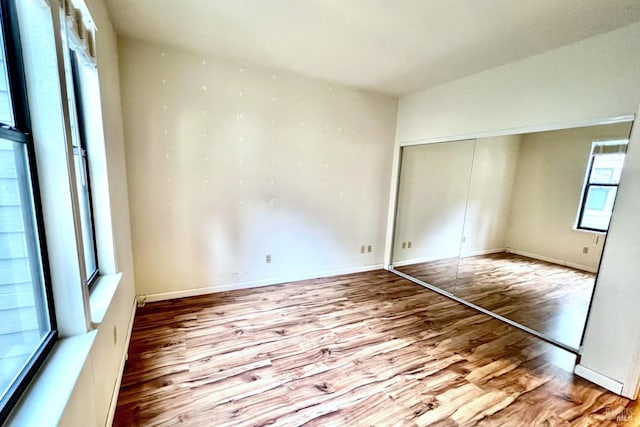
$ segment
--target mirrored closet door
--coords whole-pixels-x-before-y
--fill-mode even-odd
[[[396,269],[450,293],[454,292],[457,282],[458,265],[460,254],[460,244],[463,234],[465,215],[474,156],[475,140],[451,142],[412,146],[403,149],[399,196],[400,203],[397,210],[393,265]]]
[[[406,146],[402,151],[395,225],[392,269],[440,292],[457,298],[537,334],[575,352],[580,345],[615,199],[631,127],[631,121],[604,125],[458,141]]]

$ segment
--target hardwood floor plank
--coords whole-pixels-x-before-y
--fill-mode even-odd
[[[181,425],[249,426],[264,425],[289,426],[306,424],[311,426],[476,425],[591,425],[638,416],[635,404],[571,375],[573,355],[507,325],[385,271],[378,271],[148,304],[137,313],[115,417],[115,426],[158,426]]]

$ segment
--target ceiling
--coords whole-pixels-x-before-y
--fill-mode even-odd
[[[640,21],[640,0],[179,0],[105,0],[117,32],[121,35],[245,61],[339,83],[395,95],[403,95],[451,81]]]

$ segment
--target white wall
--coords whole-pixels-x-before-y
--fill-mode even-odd
[[[519,153],[519,137],[515,135],[477,139],[475,148],[473,168],[470,182],[469,197],[464,228],[464,237],[461,249],[461,256],[471,256],[493,251],[506,249],[507,226],[510,213],[513,184]]]
[[[390,172],[397,107],[397,99],[218,58],[122,38],[119,45],[129,186],[136,271],[137,293],[167,296],[184,295],[281,280],[297,276],[324,274],[382,264]],[[360,254],[361,245],[372,245],[372,253]],[[272,255],[272,264],[265,264],[265,255]]]
[[[640,275],[640,224],[638,212],[640,212],[640,126],[635,125],[632,132],[609,231],[603,254],[602,264],[597,278],[592,306],[586,328],[580,365],[593,372],[623,384],[623,395],[633,398],[637,395],[640,372],[640,311],[637,306],[640,299],[640,287],[637,282]]]
[[[453,138],[459,135],[479,136],[491,132],[513,133],[509,129],[531,129],[541,125],[557,124],[559,128],[573,123],[635,113],[640,102],[640,42],[640,24],[636,24],[595,37],[403,98],[399,104],[396,144],[409,140],[428,140]],[[597,282],[592,312],[587,325],[581,364],[603,375],[627,384],[636,383],[631,377],[637,377],[631,362],[640,352],[640,338],[637,327],[640,313],[635,305],[640,298],[635,292],[640,247],[637,223],[639,188],[631,183],[640,181],[638,175],[640,152],[631,141],[622,180],[630,183],[621,187],[604,253],[602,272]],[[391,200],[395,199],[395,182],[391,182]],[[391,246],[391,230],[387,234],[387,248]],[[617,261],[613,264],[612,257],[615,253]]]
[[[394,250],[394,265],[401,265],[408,263],[423,262],[459,256],[474,152],[475,140],[453,142],[406,147],[403,152],[401,181],[399,191],[399,206],[396,224],[396,234]],[[411,241],[411,249],[406,245]],[[404,241],[406,248],[401,248]]]
[[[562,124],[635,113],[637,106],[640,102],[640,93],[637,88],[640,67],[640,22],[620,29],[554,50],[401,98],[399,104],[396,140],[405,141],[447,137],[458,135],[475,135],[483,132],[553,124]]]
[[[626,139],[629,135],[631,123],[620,123],[608,125],[586,127],[546,132],[530,133],[522,135],[509,222],[507,245],[510,249],[551,259],[590,271],[597,272],[604,241],[604,234],[574,229],[582,194],[582,190],[593,141],[601,139]],[[583,247],[588,247],[589,253],[583,254]]]

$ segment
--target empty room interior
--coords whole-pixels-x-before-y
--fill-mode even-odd
[[[12,426],[392,426],[640,425],[640,283],[640,127],[635,125],[640,106],[640,3],[636,0],[309,0],[0,0],[0,425]]]

